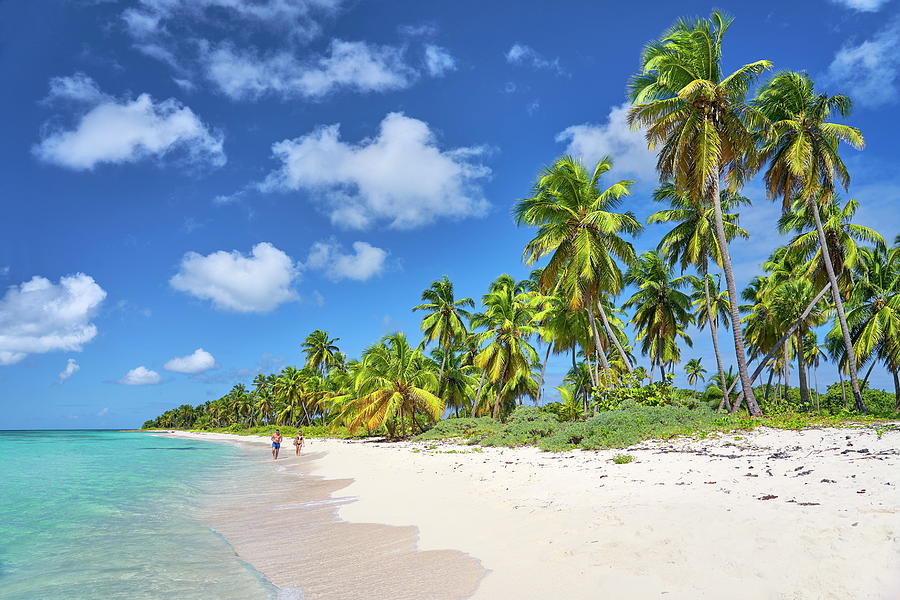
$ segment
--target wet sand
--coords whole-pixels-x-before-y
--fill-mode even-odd
[[[765,429],[702,439],[643,443],[625,450],[549,454],[533,448],[501,449],[408,442],[387,443],[311,440],[303,458],[278,461],[287,476],[268,479],[278,489],[248,489],[248,500],[216,516],[215,524],[241,555],[280,586],[301,585],[309,598],[362,598],[591,599],[595,598],[742,599],[900,599],[900,433],[896,428],[878,431],[872,428],[789,431]],[[274,549],[271,539],[298,541],[297,553]],[[238,437],[264,453],[267,440]],[[180,434],[208,440],[237,438],[215,434]],[[614,464],[616,453],[634,456],[630,464]]]

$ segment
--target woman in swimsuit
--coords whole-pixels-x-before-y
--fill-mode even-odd
[[[282,435],[278,429],[271,437],[272,443],[272,452],[273,460],[277,460],[280,448],[281,443],[283,439]]]
[[[301,451],[304,440],[302,429],[298,428],[294,442],[295,449],[295,453],[299,456]]]

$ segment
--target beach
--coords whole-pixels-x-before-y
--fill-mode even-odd
[[[350,598],[365,588],[371,598],[658,598],[887,599],[900,597],[900,470],[900,430],[868,427],[780,430],[764,428],[720,436],[647,442],[619,451],[545,453],[535,448],[483,448],[443,443],[309,439],[299,460],[286,443],[284,458],[272,464],[271,489],[251,489],[240,505],[218,510],[212,523],[243,558],[281,588],[300,587],[305,598]],[[180,432],[173,435],[203,440],[257,444],[262,457],[267,455],[268,438]],[[630,455],[633,461],[617,465],[613,456]]]

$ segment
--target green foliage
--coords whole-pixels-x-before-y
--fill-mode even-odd
[[[625,464],[630,463],[634,460],[633,456],[625,454],[620,454],[614,456],[612,460],[616,464]]]
[[[664,382],[655,382],[642,387],[639,380],[634,376],[626,373],[619,376],[617,384],[613,387],[607,388],[595,388],[593,393],[594,407],[599,411],[615,410],[626,404],[633,403],[642,406],[682,406],[695,409],[700,403],[691,391],[681,390],[672,386],[672,374],[667,374]]]
[[[439,422],[433,427],[420,435],[416,439],[424,440],[461,438],[468,440],[479,440],[498,431],[501,427],[501,423],[489,417],[482,417],[478,418],[450,418]]]
[[[764,414],[775,417],[787,414],[804,413],[817,414],[823,416],[836,416],[840,417],[861,416],[854,409],[854,400],[849,382],[844,381],[844,394],[842,394],[840,382],[829,386],[825,392],[817,396],[815,391],[810,391],[810,401],[806,403],[802,402],[798,388],[789,388],[786,395],[780,388],[776,399],[775,384],[770,390],[768,400],[765,396],[766,386],[762,385],[754,390]],[[897,414],[894,394],[866,387],[861,391],[864,403],[874,417],[887,418],[897,418]]]

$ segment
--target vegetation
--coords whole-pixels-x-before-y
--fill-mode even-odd
[[[728,73],[722,70],[723,43],[732,19],[714,11],[708,19],[680,20],[645,49],[629,88],[631,125],[646,131],[648,146],[658,154],[659,186],[653,198],[667,207],[651,215],[645,225],[663,227],[656,250],[637,255],[630,240],[646,228],[626,207],[633,181],[615,179],[612,156],[590,165],[565,155],[543,169],[513,209],[516,224],[532,229],[521,258],[536,269],[522,282],[501,274],[478,300],[456,297],[452,281],[443,276],[421,293],[421,343],[414,347],[401,332],[388,335],[364,350],[358,359],[347,358],[329,332],[316,329],[299,345],[306,363],[254,378],[250,388],[239,382],[223,397],[197,406],[181,405],[146,423],[145,427],[210,429],[245,433],[304,427],[308,434],[418,436],[422,439],[458,438],[483,445],[535,444],[547,450],[621,447],[652,437],[706,434],[765,425],[792,427],[861,418],[868,413],[887,418],[900,411],[900,242],[890,246],[876,231],[853,223],[859,202],[837,196],[851,178],[842,156],[843,146],[863,148],[862,133],[836,120],[850,117],[850,97],[822,93],[806,73],[781,72],[759,81],[773,65],[761,58]],[[776,248],[746,288],[738,292],[729,250],[731,240],[748,237],[739,220],[752,201],[741,193],[745,182],[761,175],[769,199],[781,198],[782,217],[772,225],[793,238],[783,247]],[[682,363],[691,325],[710,332],[717,364],[708,370],[697,357]],[[547,363],[553,354],[572,361],[555,402],[543,402]],[[868,378],[877,367],[892,375],[895,394],[869,389]],[[839,381],[819,394],[819,371],[836,373]],[[733,352],[719,347],[719,326],[731,328]],[[671,382],[681,367],[691,389],[676,389]],[[790,387],[792,370],[799,385]]]

